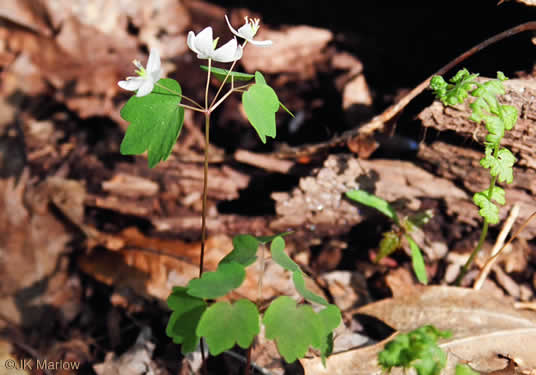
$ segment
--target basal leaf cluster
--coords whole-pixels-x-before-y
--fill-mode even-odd
[[[165,333],[177,344],[181,344],[183,354],[196,350],[200,337],[205,337],[211,355],[217,355],[237,345],[243,348],[249,347],[260,330],[261,316],[255,304],[243,298],[233,303],[222,301],[211,304],[207,301],[224,296],[241,285],[245,278],[246,268],[256,262],[259,246],[272,242],[270,248],[273,261],[291,272],[296,289],[305,300],[324,306],[322,310],[315,312],[310,305],[304,304],[298,305],[292,298],[283,296],[274,300],[264,314],[262,321],[266,329],[266,337],[275,341],[280,353],[288,363],[304,356],[309,347],[318,348],[324,360],[331,352],[333,337],[331,333],[342,321],[339,309],[308,289],[303,271],[284,251],[285,242],[282,236],[289,233],[284,233],[279,235],[259,238],[249,235],[238,235],[233,238],[233,250],[219,262],[217,269],[211,272],[206,272],[199,278],[191,280],[186,287],[176,287],[168,299],[168,306],[173,310]]]

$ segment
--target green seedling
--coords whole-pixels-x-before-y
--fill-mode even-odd
[[[490,187],[473,195],[473,201],[479,208],[479,213],[483,220],[483,226],[479,241],[458,276],[456,283],[459,284],[476,256],[482,247],[487,235],[489,224],[497,224],[499,220],[499,209],[496,204],[505,205],[505,191],[500,187],[496,186],[497,182],[510,184],[513,180],[513,166],[516,159],[510,150],[500,145],[505,133],[513,128],[518,118],[518,110],[513,106],[501,104],[497,98],[505,93],[503,82],[507,79],[502,72],[497,72],[497,79],[484,82],[477,81],[478,74],[471,74],[465,69],[461,69],[448,83],[440,76],[433,76],[430,85],[436,96],[444,105],[455,106],[470,98],[474,99],[469,105],[472,112],[469,119],[477,123],[484,122],[488,133],[485,138],[484,144],[485,148],[484,155],[479,164],[490,171]]]
[[[423,284],[427,284],[428,280],[423,256],[421,251],[414,239],[412,238],[411,233],[416,228],[421,228],[432,216],[431,212],[422,212],[400,219],[394,209],[388,202],[381,198],[362,190],[352,190],[346,192],[346,196],[350,199],[361,204],[374,208],[389,218],[393,223],[394,228],[387,232],[383,233],[383,238],[380,242],[379,247],[379,251],[375,259],[376,263],[388,255],[401,248],[405,245],[404,238],[407,242],[411,255],[413,268],[418,280]]]
[[[404,334],[399,334],[391,341],[387,343],[382,351],[378,353],[378,362],[384,371],[389,371],[394,367],[401,367],[405,369],[414,368],[418,375],[439,375],[446,364],[447,354],[437,345],[437,340],[441,338],[447,338],[451,336],[450,331],[441,331],[430,325],[426,325]]]

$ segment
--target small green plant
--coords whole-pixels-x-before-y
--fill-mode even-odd
[[[320,351],[323,361],[331,353],[332,343],[332,331],[341,323],[341,315],[338,308],[306,288],[304,274],[300,267],[284,252],[285,242],[282,235],[267,237],[254,237],[250,235],[238,235],[233,238],[234,249],[220,261],[216,271],[204,273],[200,278],[191,280],[186,287],[175,287],[168,299],[168,305],[173,312],[167,326],[166,333],[176,344],[182,344],[182,353],[186,354],[195,350],[201,337],[205,338],[211,354],[216,355],[230,349],[236,344],[243,348],[248,348],[260,330],[260,313],[257,305],[246,299],[240,299],[232,304],[224,301],[210,303],[206,301],[224,296],[241,285],[246,275],[246,268],[256,262],[258,249],[271,242],[270,248],[272,260],[285,269],[292,272],[294,285],[297,291],[305,301],[324,307],[316,313],[308,304],[297,304],[295,300],[286,296],[281,296],[272,301],[264,313],[262,320],[265,327],[266,338],[275,340],[278,350],[285,360],[290,363],[304,356],[310,346]]]
[[[430,83],[430,87],[434,92],[436,96],[444,105],[453,106],[463,103],[469,96],[475,99],[469,104],[472,111],[469,119],[477,123],[484,122],[488,133],[485,138],[485,155],[480,162],[481,166],[490,170],[491,177],[489,187],[473,196],[474,203],[480,208],[479,213],[483,218],[483,227],[479,241],[461,271],[455,283],[459,284],[475,257],[481,249],[487,235],[489,224],[497,224],[499,220],[499,210],[496,204],[505,205],[505,191],[495,183],[511,183],[513,179],[513,166],[516,160],[511,151],[500,145],[505,133],[513,128],[518,118],[518,110],[513,106],[501,104],[497,97],[505,93],[502,81],[508,80],[501,71],[497,73],[497,79],[484,82],[477,81],[478,74],[471,74],[465,69],[461,69],[448,83],[440,76],[434,76]]]
[[[378,362],[384,371],[389,372],[394,367],[401,367],[405,369],[414,368],[418,375],[439,375],[445,367],[447,359],[446,353],[438,346],[437,341],[441,338],[447,338],[451,337],[451,331],[441,331],[431,325],[425,325],[407,333],[398,335],[391,341],[386,344],[383,350],[378,353]],[[472,370],[467,364],[457,364],[455,370],[455,375],[475,375],[480,374]]]
[[[437,345],[437,340],[441,338],[448,338],[452,334],[448,331],[441,331],[430,325],[426,325],[404,334],[399,334],[391,341],[387,343],[382,351],[378,353],[378,362],[384,371],[390,371],[393,367],[414,368],[418,375],[438,375],[445,366],[447,357],[446,353]]]
[[[416,227],[421,228],[432,216],[431,212],[422,212],[400,219],[392,206],[385,200],[363,190],[353,190],[346,192],[346,196],[352,200],[364,205],[374,208],[392,220],[394,225],[393,229],[384,233],[379,245],[379,251],[375,259],[376,263],[386,256],[403,247],[404,243],[403,239],[407,240],[411,254],[413,268],[418,280],[423,284],[427,284],[428,280],[422,252],[415,241],[410,234]]]
[[[173,79],[163,78],[159,54],[156,49],[151,49],[146,69],[135,60],[138,75],[119,82],[119,86],[127,90],[136,92],[121,109],[121,117],[130,123],[120,147],[121,153],[125,155],[148,153],[148,162],[150,169],[168,158],[183,126],[185,108],[202,113],[205,119],[204,180],[202,198],[201,250],[199,266],[199,277],[190,281],[186,287],[175,287],[167,301],[172,312],[166,330],[167,335],[176,343],[181,345],[182,354],[196,350],[200,340],[205,339],[211,354],[216,356],[237,344],[243,348],[250,348],[256,335],[260,332],[261,313],[257,304],[245,299],[232,303],[214,300],[224,296],[241,285],[246,277],[246,268],[256,262],[259,245],[264,250],[265,244],[271,243],[271,255],[275,262],[292,273],[294,285],[304,301],[323,306],[316,311],[308,304],[298,303],[289,297],[282,296],[274,300],[263,314],[262,320],[267,338],[275,340],[280,353],[288,363],[304,356],[309,347],[318,348],[324,360],[332,349],[332,331],[342,322],[339,309],[305,287],[305,275],[300,268],[285,252],[284,234],[268,237],[255,237],[248,235],[239,235],[233,238],[234,249],[220,261],[215,271],[204,273],[204,257],[206,237],[207,194],[210,117],[226,98],[235,93],[241,93],[243,106],[248,119],[264,144],[267,137],[276,138],[275,114],[280,107],[292,115],[279,100],[275,92],[267,83],[261,72],[251,74],[232,71],[247,45],[269,46],[273,42],[253,40],[259,28],[259,20],[246,18],[245,24],[236,31],[227,20],[231,33],[245,40],[241,46],[235,37],[221,47],[217,48],[219,38],[213,39],[212,27],[207,27],[197,34],[190,30],[187,39],[187,46],[201,59],[208,60],[208,64],[199,66],[207,75],[203,105],[184,95],[179,83]],[[209,87],[212,76],[221,82],[216,94],[209,101]],[[213,61],[232,64],[228,70],[211,66]],[[229,90],[220,97],[220,93],[226,84],[230,84]],[[201,344],[201,353],[204,360],[204,346]]]

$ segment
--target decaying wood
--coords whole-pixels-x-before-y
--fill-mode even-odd
[[[506,132],[501,144],[510,149],[518,159],[516,165],[529,168],[533,174],[536,170],[536,128],[536,80],[513,79],[503,82],[506,93],[500,97],[501,103],[511,105],[517,108],[519,113],[519,118],[514,128]],[[468,138],[475,137],[481,145],[486,132],[483,124],[478,125],[474,122],[469,120],[470,110],[466,104],[454,107],[445,107],[439,102],[435,102],[430,106],[420,113],[418,117],[425,127],[432,127],[440,131],[453,131],[460,136]],[[533,191],[536,192],[536,179],[532,179]]]
[[[489,186],[489,172],[480,166],[479,162],[483,155],[483,148],[480,144],[486,132],[483,124],[479,125],[469,120],[470,110],[466,104],[455,107],[444,107],[440,102],[434,102],[431,106],[422,111],[418,116],[424,126],[436,129],[442,132],[449,131],[459,134],[460,146],[437,141],[429,145],[422,144],[418,153],[418,157],[428,164],[434,167],[434,174],[453,181],[463,186],[471,194],[481,191]],[[506,192],[507,202],[520,204],[520,221],[527,219],[536,209],[536,203],[533,198],[536,193],[536,150],[534,146],[536,139],[536,105],[534,101],[536,94],[536,81],[524,80],[510,80],[504,82],[506,94],[501,97],[502,103],[512,105],[519,109],[520,116],[514,128],[505,135],[502,144],[512,150],[518,160],[514,167],[514,181],[510,184],[502,184]],[[449,203],[448,208],[449,212],[457,215],[460,220],[474,225],[479,219],[478,213],[467,205],[458,206]],[[529,239],[536,236],[536,223],[530,223],[521,235],[522,238]],[[501,207],[500,215],[503,219],[507,213],[508,207]],[[480,141],[475,144],[473,137]]]

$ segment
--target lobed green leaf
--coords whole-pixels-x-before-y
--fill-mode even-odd
[[[271,87],[267,85],[265,80],[260,72],[255,72],[256,83],[250,86],[247,91],[242,94],[242,102],[248,119],[257,132],[262,142],[266,143],[266,136],[275,138],[276,134],[275,112],[279,109],[280,103],[275,91]]]
[[[412,367],[416,370],[418,375],[439,375],[441,371],[445,366],[447,357],[437,344],[437,339],[450,337],[450,332],[446,331],[439,331],[434,326],[423,326],[405,334],[400,334],[391,341],[385,345],[384,350],[378,353],[378,361],[384,370],[390,371],[394,367],[401,367],[405,369]]]
[[[186,293],[186,288],[182,287],[174,287],[173,291],[167,299],[167,303],[172,312],[166,328],[166,335],[172,339],[175,344],[182,344],[181,349],[181,353],[186,354],[192,352],[196,349],[200,338],[196,333],[197,328],[200,320],[207,307],[206,302],[199,298],[191,296]]]
[[[249,347],[260,330],[259,315],[257,308],[254,303],[245,299],[241,299],[232,304],[225,302],[218,302],[213,304],[206,310],[202,316],[196,331],[197,335],[205,338],[211,354],[215,356],[220,354],[225,351],[230,349],[236,344],[245,349]]]
[[[243,266],[234,262],[229,263],[224,263],[219,265],[216,271],[203,273],[201,278],[191,280],[188,284],[187,289],[187,293],[192,296],[207,299],[214,299],[225,295],[232,290],[237,288],[241,285],[245,278],[246,273]]]
[[[305,284],[305,280],[303,274],[300,270],[293,271],[293,282],[296,289],[301,296],[307,300],[321,305],[327,306],[328,302],[322,297],[314,293],[308,289]]]
[[[256,256],[259,244],[259,241],[253,236],[247,234],[245,235],[238,235],[233,237],[233,250],[222,259],[218,264],[223,264],[235,262],[245,267],[249,266],[255,262],[258,256]]]
[[[285,246],[285,242],[283,238],[278,236],[272,242],[271,246],[271,250],[272,260],[285,269],[292,272],[297,271],[301,272],[300,267],[288,256],[284,250]]]
[[[514,126],[517,121],[518,116],[518,112],[516,108],[512,106],[508,105],[503,105],[502,104],[500,113],[501,119],[502,119],[504,124],[504,128],[507,130],[511,130]]]
[[[326,329],[322,318],[314,312],[311,306],[305,305],[297,307],[295,302],[292,298],[285,296],[281,296],[274,300],[265,312],[263,320],[266,338],[275,340],[279,352],[286,362],[291,363],[305,355],[309,347],[321,348],[324,344],[325,334]]]
[[[274,240],[275,238],[280,237],[284,237],[294,232],[292,231],[286,231],[288,232],[284,232],[277,234],[269,236],[257,236],[256,239],[262,244],[266,244]]]
[[[497,186],[495,186],[492,191],[491,200],[496,202],[499,204],[504,205],[506,201],[505,200],[505,190]],[[481,193],[485,195],[487,197],[489,197],[489,188],[487,189],[482,191]]]
[[[484,218],[491,224],[497,224],[499,221],[499,210],[497,206],[488,199],[487,195],[481,192],[474,194],[473,198],[473,202],[479,207],[480,207],[479,214]]]
[[[183,126],[184,116],[184,109],[179,106],[181,99],[181,88],[178,82],[172,79],[162,79],[157,82],[173,92],[171,92],[159,86],[155,86],[152,92],[148,95],[141,97],[132,96],[120,111],[121,117],[130,123],[120,147],[121,155],[135,155],[140,154],[148,150],[148,164],[151,169],[159,162],[168,158]]]

